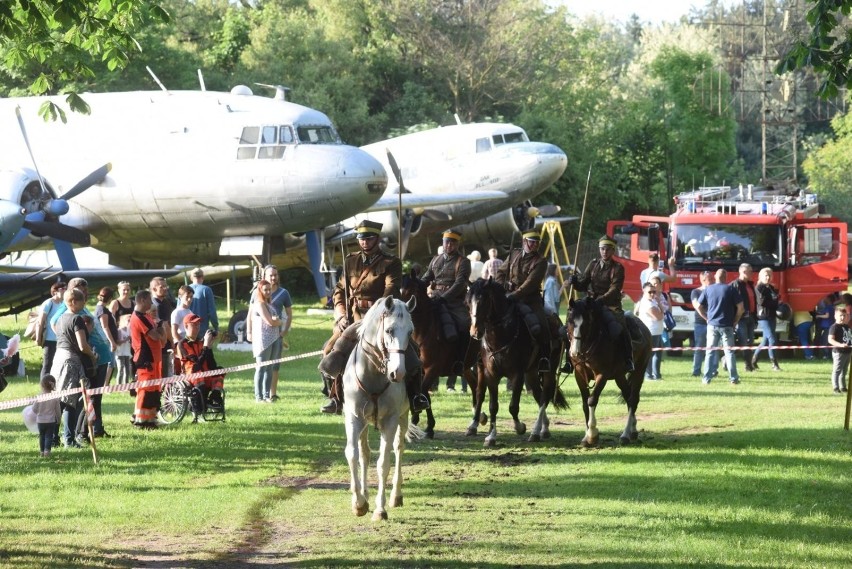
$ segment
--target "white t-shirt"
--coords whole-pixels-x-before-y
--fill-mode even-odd
[[[183,320],[186,315],[192,312],[190,308],[181,308],[179,307],[174,310],[171,315],[171,324],[176,324],[178,327],[178,331],[179,337],[174,339],[176,342],[182,339],[186,336],[186,332]]]

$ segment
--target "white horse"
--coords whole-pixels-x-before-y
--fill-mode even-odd
[[[378,300],[362,319],[358,333],[359,341],[349,358],[343,377],[345,427],[347,438],[345,453],[350,469],[353,514],[363,516],[368,510],[367,474],[370,457],[367,426],[370,422],[381,432],[381,438],[377,465],[378,487],[373,521],[387,519],[385,496],[390,454],[390,445],[392,441],[396,459],[391,496],[391,507],[403,505],[401,464],[408,424],[409,404],[405,383],[405,354],[413,328],[410,312],[415,307],[415,298],[406,303],[389,296]]]

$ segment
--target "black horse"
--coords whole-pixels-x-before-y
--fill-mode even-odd
[[[468,330],[459,330],[458,340],[454,342],[447,341],[442,334],[438,302],[428,295],[427,284],[412,274],[403,277],[401,292],[401,298],[405,301],[416,297],[416,306],[410,314],[415,328],[411,337],[418,346],[423,369],[421,388],[424,394],[428,394],[429,389],[438,378],[453,374],[453,365],[466,354],[460,353],[459,346],[467,346],[470,339]],[[463,375],[470,386],[475,385],[475,378],[472,370],[478,355],[474,350],[468,350],[467,360],[463,362]],[[435,419],[431,405],[427,410],[427,425],[425,430],[427,438],[434,438]],[[416,425],[419,421],[419,412],[412,412],[412,423]]]
[[[479,279],[470,287],[467,297],[467,302],[471,312],[471,336],[480,341],[480,364],[478,369],[473,420],[467,431],[468,436],[476,435],[478,424],[486,424],[486,418],[482,410],[486,387],[489,392],[490,429],[485,441],[485,446],[493,446],[496,442],[496,417],[498,409],[498,383],[502,377],[507,377],[512,394],[509,410],[518,434],[524,434],[527,428],[518,418],[520,396],[525,385],[530,388],[539,407],[538,417],[529,438],[529,442],[537,442],[550,436],[546,410],[551,400],[557,409],[565,409],[568,405],[557,383],[555,371],[539,372],[538,367],[540,358],[538,342],[530,333],[514,301],[506,297],[503,287],[491,279],[485,280]],[[543,354],[551,361],[550,370],[556,370],[562,347],[561,343],[555,342],[550,354]]]
[[[639,438],[636,426],[636,412],[644,379],[644,372],[652,354],[652,342],[650,332],[645,324],[629,313],[625,320],[632,339],[634,371],[627,373],[621,342],[610,337],[602,311],[607,309],[587,299],[570,301],[567,327],[569,346],[568,354],[575,370],[575,377],[583,399],[583,406],[587,429],[581,444],[588,446],[597,444],[599,435],[595,414],[595,408],[608,379],[615,379],[628,409],[627,423],[620,439],[624,444]]]

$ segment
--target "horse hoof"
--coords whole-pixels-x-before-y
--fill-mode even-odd
[[[492,438],[488,438],[490,439],[485,439],[484,444],[485,447],[492,447],[496,446],[496,440]]]
[[[541,435],[542,440],[549,440],[551,437],[551,433],[548,431],[544,431]]]
[[[639,433],[637,432],[631,432],[630,435],[630,440],[633,441],[637,441],[639,436]]]
[[[404,496],[401,495],[392,497],[390,506],[395,508],[403,506],[403,497]]]
[[[376,522],[379,521],[384,521],[388,519],[388,514],[384,511],[378,511],[374,512],[372,517],[372,521]]]
[[[485,413],[481,413],[479,419],[479,424],[484,426],[485,425],[487,424],[487,417]]]
[[[581,441],[581,446],[585,448],[589,448],[597,446],[597,440],[592,440],[587,437]]]
[[[469,428],[466,432],[466,436],[473,436],[477,435],[477,429],[471,428]]]
[[[363,505],[353,507],[353,512],[356,516],[361,517],[365,515],[368,511],[369,509],[367,504],[363,504]]]
[[[622,436],[619,437],[620,443],[624,445],[630,444],[631,440],[630,437],[622,435]]]
[[[516,429],[516,434],[521,435],[525,434],[526,430],[526,425],[523,423],[517,423],[515,427]]]
[[[534,443],[541,442],[541,438],[540,435],[535,434],[531,434],[528,439],[528,442]]]
[[[434,437],[435,435],[433,430],[427,430],[426,433],[426,437],[429,439],[434,439]]]

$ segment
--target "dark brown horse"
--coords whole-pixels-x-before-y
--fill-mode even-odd
[[[468,346],[469,338],[469,330],[459,330],[459,339],[451,343],[446,340],[441,332],[441,327],[438,303],[428,295],[427,284],[412,274],[403,277],[401,292],[401,298],[407,302],[411,297],[416,298],[416,306],[411,315],[414,326],[412,338],[418,346],[423,367],[422,392],[428,395],[429,389],[438,378],[453,375],[453,366],[464,354],[460,353],[460,346]],[[469,350],[462,372],[469,386],[475,385],[474,367],[478,353],[474,350]],[[431,405],[427,410],[427,423],[425,431],[428,438],[434,438],[435,419]],[[412,423],[416,425],[419,421],[419,413],[412,412]]]
[[[583,399],[583,406],[587,429],[581,444],[588,446],[597,444],[599,435],[595,414],[595,410],[601,393],[609,379],[615,379],[628,409],[626,426],[620,438],[623,444],[639,438],[636,426],[636,410],[638,406],[646,367],[652,355],[652,342],[650,332],[645,324],[631,314],[627,315],[625,320],[633,338],[633,352],[634,370],[628,375],[621,341],[611,339],[604,317],[603,310],[609,310],[587,299],[571,300],[568,315],[569,356],[574,368],[575,377]]]
[[[479,279],[471,286],[466,299],[471,312],[471,336],[480,341],[480,352],[481,364],[478,368],[474,413],[473,420],[467,431],[468,436],[476,435],[478,424],[485,424],[486,420],[482,410],[486,387],[489,392],[490,429],[484,443],[487,447],[496,444],[496,417],[498,409],[498,383],[502,377],[507,377],[512,394],[509,408],[517,434],[524,434],[527,426],[518,419],[520,397],[525,385],[530,388],[539,407],[539,413],[529,438],[529,442],[537,442],[550,436],[546,408],[552,400],[556,409],[567,409],[567,403],[557,383],[555,371],[538,373],[538,368],[540,357],[538,343],[530,334],[514,301],[506,297],[503,287],[491,279],[485,280]],[[551,370],[556,370],[562,346],[555,341],[554,346],[549,356]]]

